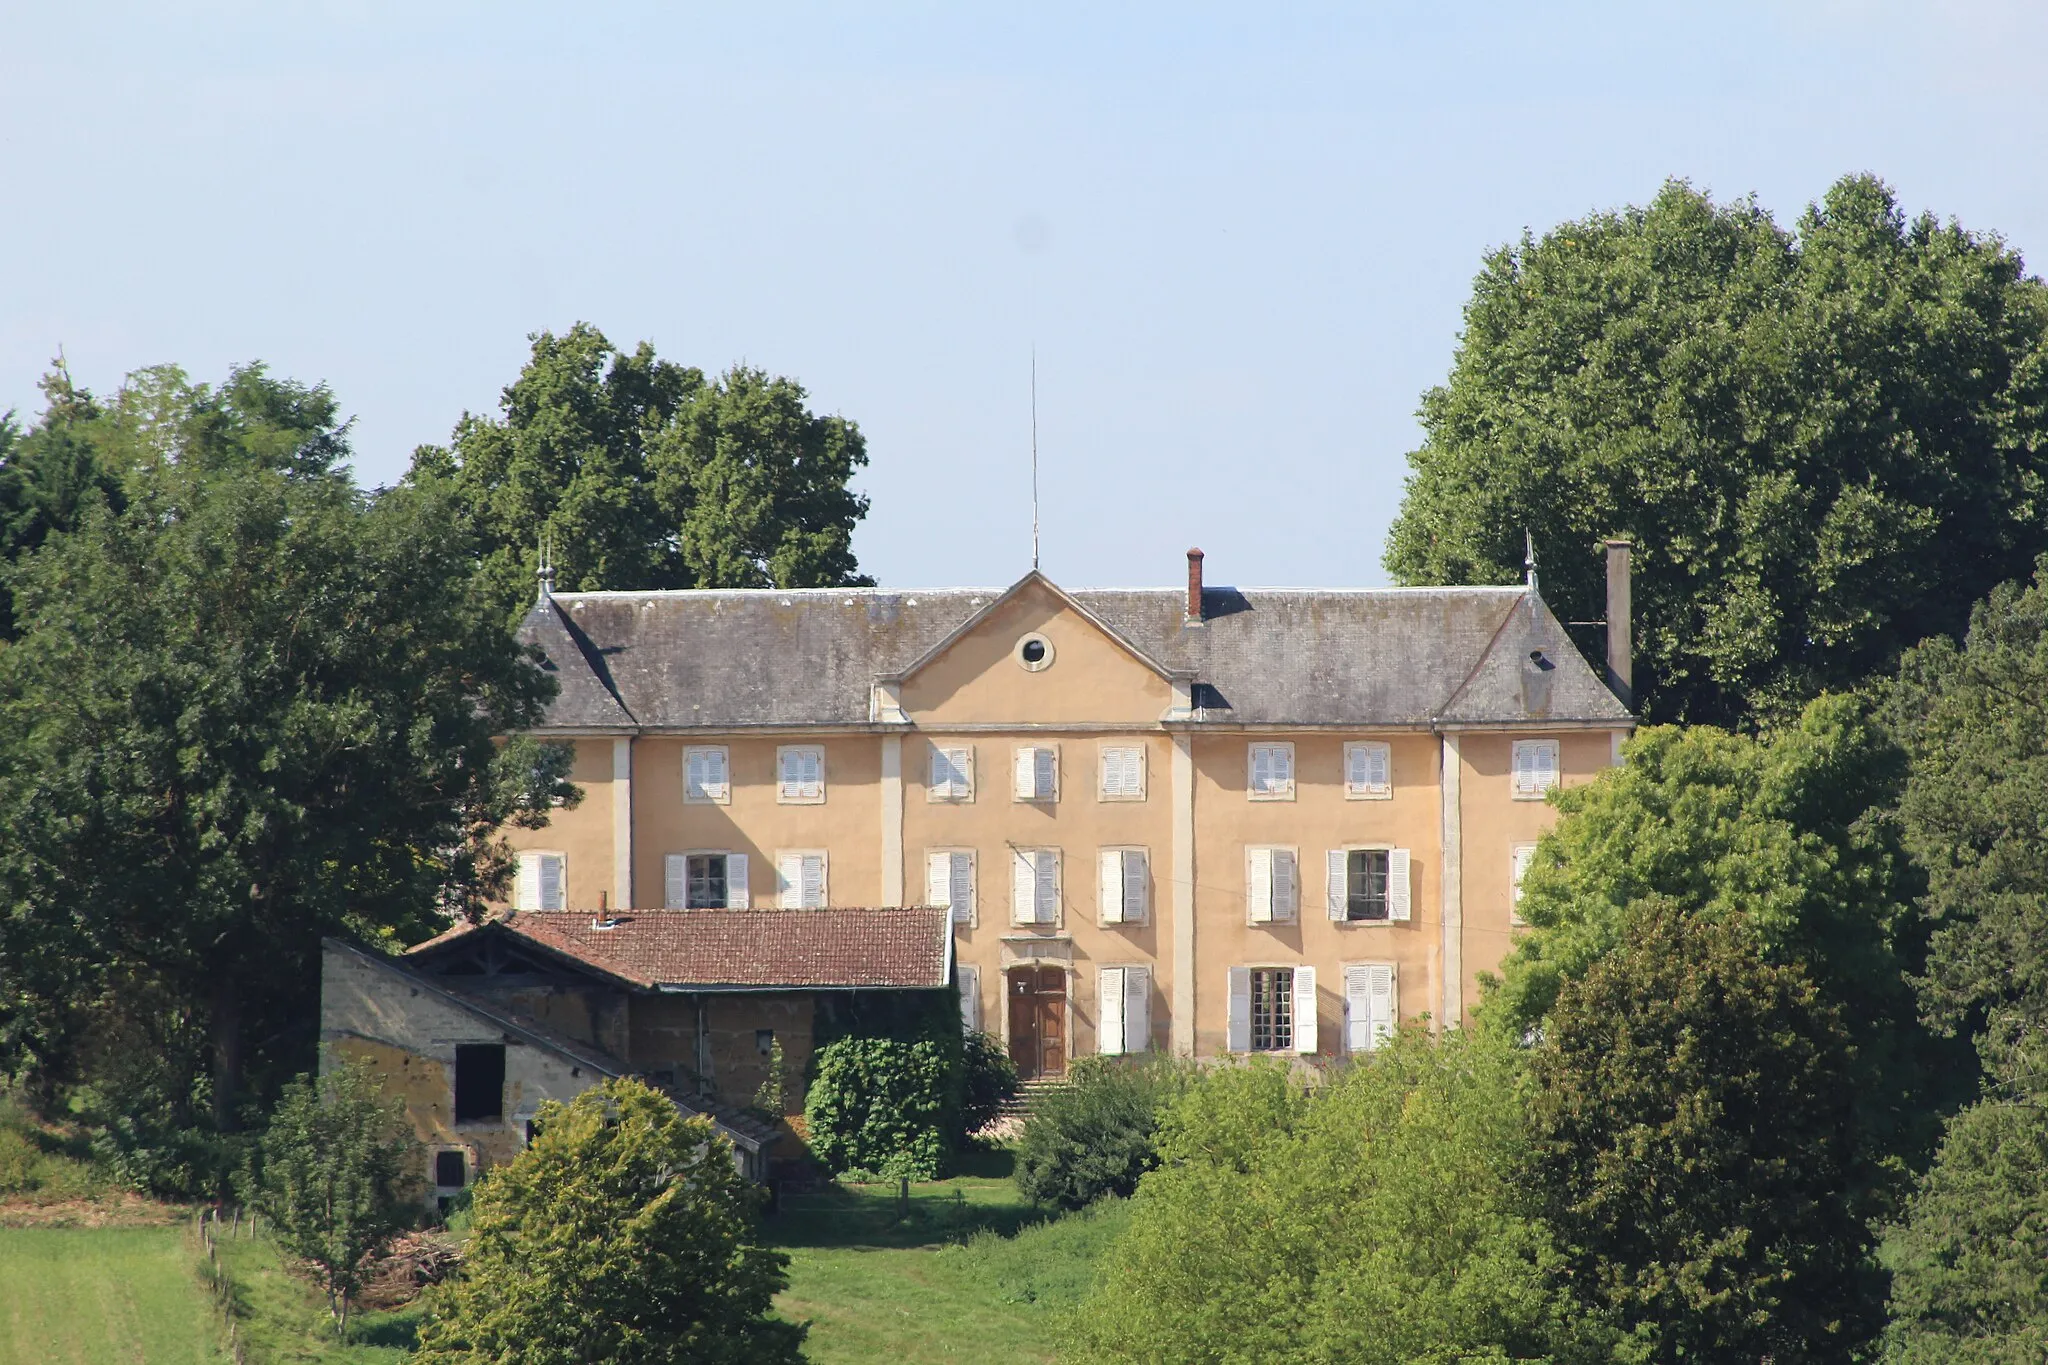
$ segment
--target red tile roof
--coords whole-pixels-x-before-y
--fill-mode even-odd
[[[949,984],[951,928],[947,909],[918,907],[791,910],[637,910],[613,913],[610,928],[597,928],[593,912],[516,911],[474,929],[452,931],[411,950],[415,954],[464,934],[494,927],[644,989],[938,988]]]

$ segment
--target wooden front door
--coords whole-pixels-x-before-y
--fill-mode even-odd
[[[1009,970],[1009,1051],[1022,1079],[1033,1080],[1065,1075],[1066,971],[1056,967],[1018,967]]]

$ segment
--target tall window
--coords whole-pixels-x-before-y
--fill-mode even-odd
[[[1386,920],[1389,916],[1389,852],[1385,850],[1351,850],[1346,852],[1346,919],[1355,921],[1368,920]]]
[[[1149,868],[1147,850],[1136,848],[1101,850],[1099,870],[1099,919],[1103,924],[1140,923],[1147,918],[1149,894]]]
[[[1249,746],[1248,767],[1249,782],[1248,793],[1253,800],[1275,800],[1292,799],[1294,795],[1294,746],[1290,743],[1260,743]]]
[[[1013,896],[1012,921],[1017,925],[1058,923],[1060,887],[1060,856],[1057,848],[1015,849],[1013,860]]]
[[[1517,799],[1542,799],[1550,789],[1558,784],[1560,768],[1558,742],[1554,740],[1515,741],[1512,747],[1512,770],[1513,796]]]
[[[1014,796],[1017,801],[1053,802],[1058,800],[1058,750],[1049,746],[1029,746],[1016,748],[1014,768]]]
[[[746,854],[718,852],[672,854],[665,857],[664,906],[671,909],[724,908],[746,908],[749,904],[748,888],[749,860]]]
[[[1252,847],[1247,849],[1247,875],[1246,898],[1248,923],[1290,922],[1296,918],[1298,877],[1295,851],[1287,848]]]
[[[1250,973],[1251,996],[1250,1009],[1251,1036],[1250,1047],[1252,1051],[1290,1051],[1294,1049],[1294,970],[1289,968],[1253,968]]]
[[[806,745],[802,746],[784,746],[778,750],[778,801],[784,803],[820,803],[825,799],[824,754],[822,746]]]
[[[564,854],[543,852],[524,852],[519,855],[517,881],[515,891],[515,908],[522,910],[562,910],[566,908],[566,868]]]
[[[706,803],[727,804],[730,796],[728,749],[722,746],[695,746],[686,748],[684,764],[685,785],[684,802],[691,804]]]
[[[968,801],[973,797],[973,749],[969,747],[935,747],[931,753],[931,769],[926,798],[931,801]]]
[[[503,1116],[503,1096],[506,1066],[506,1048],[500,1044],[459,1044],[456,1049],[453,1103],[454,1119],[456,1123],[500,1120]]]
[[[1510,846],[1510,924],[1520,925],[1526,922],[1520,913],[1519,906],[1522,896],[1522,881],[1535,856],[1537,845],[1533,843],[1519,843]]]
[[[1104,745],[1100,751],[1099,800],[1142,800],[1145,795],[1145,751],[1140,745]]]
[[[927,904],[949,908],[954,923],[973,923],[975,916],[975,891],[974,854],[967,850],[944,850],[929,852],[927,864]]]

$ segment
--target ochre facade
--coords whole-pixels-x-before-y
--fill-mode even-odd
[[[829,905],[925,904],[929,853],[963,851],[974,855],[973,912],[955,920],[956,952],[969,1018],[1000,1038],[1010,1037],[1009,984],[1024,969],[1056,967],[1067,983],[1058,1044],[1067,1057],[1097,1052],[1104,968],[1143,967],[1150,1033],[1127,1044],[1206,1057],[1231,1051],[1233,968],[1315,968],[1314,1045],[1287,1049],[1332,1058],[1348,1050],[1346,966],[1390,966],[1400,1018],[1460,1022],[1510,946],[1515,846],[1533,842],[1557,815],[1547,800],[1517,794],[1512,762],[1516,740],[1554,741],[1557,785],[1585,783],[1616,761],[1632,722],[1621,707],[1605,718],[1490,722],[1231,724],[1204,717],[1193,683],[1145,658],[1054,586],[1035,576],[1012,588],[902,676],[878,678],[868,721],[734,727],[562,726],[541,732],[574,745],[583,801],[540,830],[508,832],[516,848],[562,853],[567,908],[663,906],[667,857],[702,851],[746,854],[751,904],[777,904],[779,855],[823,851]],[[1334,920],[1328,911],[1328,853],[1357,847],[1407,852],[1408,919]],[[1148,865],[1147,911],[1141,923],[1101,923],[1097,871],[1102,849],[1144,849]],[[1293,850],[1299,887],[1291,920],[1252,923],[1247,913],[1248,849]],[[1053,923],[1016,924],[1012,912],[1015,850],[1059,850],[1059,896]],[[778,749],[796,744],[823,746],[823,800],[795,805],[778,796]],[[685,801],[685,751],[718,746],[729,754],[729,791],[722,802]],[[1033,745],[1057,750],[1057,799],[1019,800],[1015,792],[1015,751]],[[1362,797],[1346,787],[1346,744],[1388,745],[1390,794]],[[1292,746],[1292,795],[1253,798],[1249,754],[1254,743]],[[1104,746],[1142,748],[1142,795],[1105,799],[1099,788]],[[932,750],[972,750],[972,795],[932,799]],[[1033,638],[1046,647],[1034,667],[1019,652]]]

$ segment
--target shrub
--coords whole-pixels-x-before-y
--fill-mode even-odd
[[[1158,1164],[1156,1133],[1161,1111],[1187,1088],[1192,1074],[1188,1064],[1161,1057],[1134,1059],[1095,1057],[1076,1062],[1071,1084],[1040,1099],[1025,1125],[1017,1155],[1016,1182],[1024,1195],[1035,1202],[1076,1210],[1106,1195],[1129,1196],[1144,1173]]]
[[[958,1131],[963,1142],[990,1124],[997,1117],[1004,1102],[1015,1097],[1019,1090],[1019,1076],[1014,1063],[997,1039],[986,1032],[970,1031],[963,1035],[963,1070]]]
[[[833,1172],[859,1171],[921,1180],[941,1177],[949,1168],[952,1140],[957,1128],[959,1073],[957,1060],[938,1038],[904,1039],[848,1036],[827,1043],[816,1055],[816,1074],[807,1091],[805,1116],[811,1152]]]
[[[640,1081],[610,1080],[569,1103],[542,1105],[534,1142],[514,1160],[489,1172],[477,1186],[461,1276],[431,1294],[414,1365],[471,1365],[483,1361],[517,1361],[536,1365],[700,1363],[704,1365],[798,1365],[805,1327],[770,1317],[774,1295],[785,1287],[787,1258],[756,1243],[752,1221],[761,1195],[735,1169],[731,1147],[704,1118],[682,1118],[674,1104]]]

